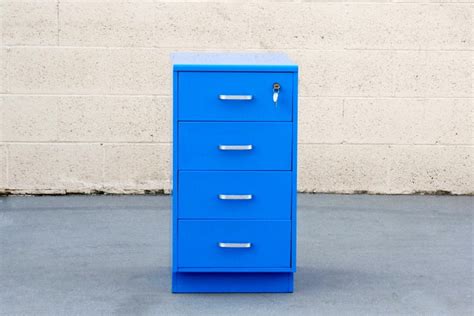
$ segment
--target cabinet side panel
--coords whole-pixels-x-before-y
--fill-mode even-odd
[[[172,248],[172,256],[171,254],[172,262],[172,271],[175,272],[177,271],[177,253],[178,255],[177,246],[178,213],[178,145],[178,82],[179,72],[173,71],[173,145],[172,173],[172,214],[171,218],[172,224]]]
[[[297,160],[298,138],[297,132],[298,130],[298,72],[295,72],[293,76],[293,121],[292,150],[292,217],[292,248],[291,265],[294,271],[296,271],[297,233]]]

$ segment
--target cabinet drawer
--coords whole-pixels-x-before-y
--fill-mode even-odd
[[[292,121],[293,85],[293,73],[259,72],[179,72],[178,109],[179,120],[203,120],[214,121],[218,120],[231,121]],[[281,87],[276,107],[273,101],[273,83],[279,83]]]
[[[292,123],[279,122],[180,122],[178,134],[178,163],[179,169],[186,170],[290,170],[292,158]]]
[[[249,171],[245,172],[239,171],[180,171],[178,178],[178,188],[179,192],[178,203],[179,207],[178,214],[180,218],[203,218],[226,219],[290,219],[291,211],[291,171]]]
[[[180,220],[178,224],[178,268],[290,268],[290,250],[291,222],[285,220],[279,221],[237,220]]]

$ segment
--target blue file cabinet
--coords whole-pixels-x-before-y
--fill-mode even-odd
[[[296,165],[297,143],[297,101],[298,67],[283,54],[232,54],[178,53],[173,55],[173,144],[172,291],[178,293],[203,292],[293,292],[293,274],[296,270]]]

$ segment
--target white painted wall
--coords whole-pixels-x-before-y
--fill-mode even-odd
[[[443,190],[460,194],[473,193],[473,4],[471,0],[407,1],[374,0],[370,1],[225,1],[211,3],[204,1],[116,1],[58,0],[14,1],[0,0],[0,11],[2,39],[0,56],[0,191],[27,193],[107,191],[112,192],[140,192],[170,189],[171,68],[168,55],[174,51],[284,51],[300,65],[300,81],[299,190],[313,192],[346,192],[407,193]]]

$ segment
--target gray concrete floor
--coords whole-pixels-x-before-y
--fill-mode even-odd
[[[298,269],[294,294],[170,294],[170,198],[166,196],[76,196],[54,197],[0,197],[0,314],[5,315],[311,315],[386,315],[473,315],[473,197],[406,196],[299,195]]]

